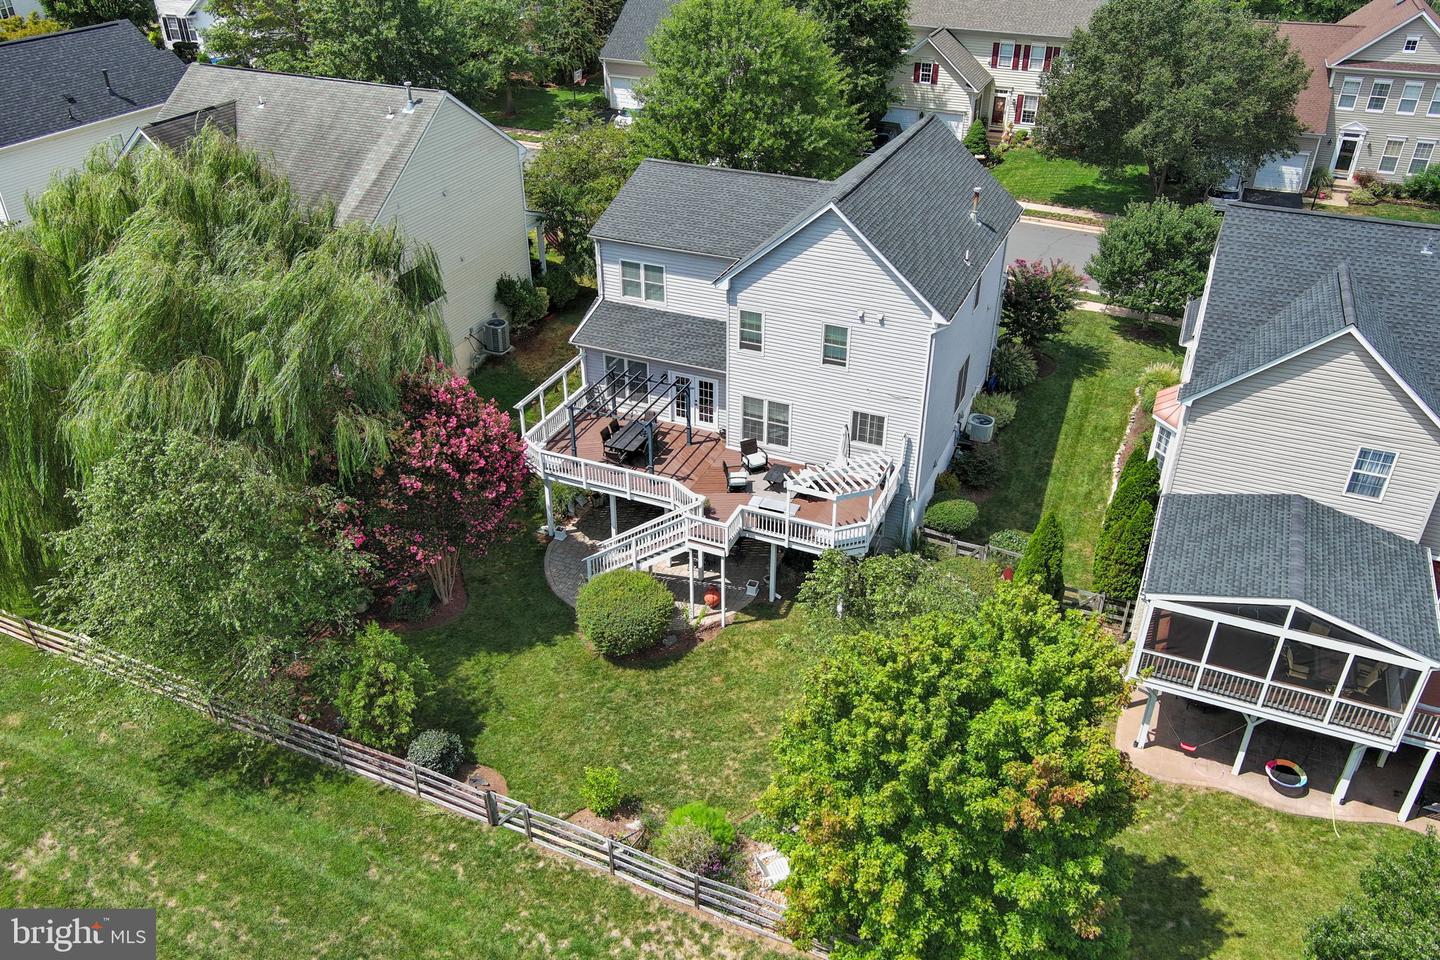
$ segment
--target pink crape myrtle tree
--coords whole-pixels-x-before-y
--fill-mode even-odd
[[[441,605],[451,601],[459,579],[461,553],[480,557],[510,527],[510,514],[524,496],[528,474],[523,441],[512,426],[511,417],[477,394],[468,381],[437,361],[402,381],[401,421],[391,441],[391,459],[357,484],[351,535],[358,546],[376,556],[379,575],[375,593],[382,599],[393,600],[428,575]]]

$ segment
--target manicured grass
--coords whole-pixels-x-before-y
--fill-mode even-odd
[[[0,864],[0,904],[9,907],[155,907],[160,958],[490,958],[777,957],[766,945],[694,918],[615,881],[540,852],[513,833],[487,829],[419,801],[218,729],[199,716],[162,705],[152,721],[128,723],[98,700],[59,730],[51,698],[64,693],[69,666],[5,639],[0,642]]]
[[[672,807],[697,798],[721,806],[738,819],[750,812],[771,771],[769,748],[785,708],[795,697],[810,659],[802,644],[784,639],[794,629],[775,607],[755,603],[740,617],[743,621],[686,653],[621,666],[603,659],[576,635],[573,610],[551,592],[542,574],[543,547],[526,533],[466,569],[470,605],[461,618],[448,626],[406,636],[438,676],[439,690],[424,711],[421,724],[447,727],[465,738],[478,761],[498,769],[508,780],[511,794],[561,816],[583,807],[578,791],[585,766],[615,765],[640,799]]]
[[[1067,583],[1084,588],[1090,584],[1094,551],[1110,490],[1112,463],[1136,398],[1134,391],[1140,373],[1149,363],[1180,360],[1175,327],[1151,326],[1094,312],[1076,310],[1066,334],[1041,348],[1055,363],[1054,372],[1018,394],[1017,419],[998,435],[1004,459],[1004,475],[981,505],[979,520],[966,539],[982,540],[998,529],[1033,530],[1044,509],[1057,509],[1067,540],[1065,571]]]
[[[596,73],[585,86],[517,86],[513,93],[511,114],[505,111],[503,94],[478,105],[478,111],[487,119],[499,126],[539,132],[551,130],[567,108],[578,107],[604,108],[605,104],[602,78]]]
[[[1125,833],[1121,842],[1135,869],[1134,884],[1124,903],[1134,931],[1133,958],[1182,960],[1290,960],[1300,955],[1305,930],[1315,917],[1330,911],[1355,892],[1358,871],[1381,851],[1399,849],[1415,839],[1411,832],[1392,826],[1341,823],[1282,815],[1226,793],[1157,785],[1137,824]]]
[[[470,379],[480,395],[494,399],[503,411],[508,411],[546,378],[575,356],[576,348],[568,341],[595,297],[593,288],[582,287],[580,295],[564,309],[557,312],[535,329],[515,338],[513,353],[504,358],[488,360]]]
[[[1153,194],[1143,166],[1131,166],[1113,174],[1096,166],[1071,160],[1048,158],[1032,147],[1008,151],[997,165],[991,168],[991,173],[1016,199],[1094,210],[1104,213],[1121,213],[1129,202],[1150,200]]]
[[[1427,223],[1440,223],[1440,208],[1422,207],[1405,204],[1383,202],[1372,206],[1350,205],[1343,208],[1335,208],[1329,211],[1351,216],[1362,216]]]

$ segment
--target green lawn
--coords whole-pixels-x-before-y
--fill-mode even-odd
[[[224,734],[201,717],[162,705],[153,723],[129,724],[104,709],[56,729],[52,700],[66,685],[61,663],[9,641],[0,641],[0,864],[0,905],[8,907],[156,907],[160,953],[164,958],[502,958],[777,957],[772,950],[561,859],[541,854],[511,832],[491,830],[405,796],[275,749],[256,749],[247,765],[240,735]]]
[[[1440,223],[1440,209],[1429,207],[1421,207],[1405,204],[1384,202],[1371,206],[1352,205],[1342,208],[1330,208],[1329,212],[1339,213],[1351,216],[1362,216],[1427,223]],[[1321,211],[1327,209],[1320,206]]]
[[[489,360],[471,376],[471,382],[482,396],[494,399],[501,409],[508,412],[541,382],[575,356],[576,348],[568,341],[595,297],[593,288],[582,287],[575,301],[546,320],[537,328],[515,338],[513,353],[503,358]]]
[[[1098,313],[1076,310],[1067,333],[1041,349],[1056,362],[1054,372],[1018,394],[1019,406],[1015,421],[999,434],[1005,473],[981,505],[979,520],[967,538],[983,541],[993,531],[1010,528],[1032,531],[1044,509],[1057,509],[1067,539],[1066,583],[1085,588],[1091,581],[1093,554],[1109,493],[1113,460],[1136,398],[1134,392],[1139,374],[1149,363],[1180,360],[1175,327],[1147,325]]]
[[[488,120],[500,126],[530,131],[543,132],[552,128],[566,109],[572,107],[603,108],[606,103],[601,76],[596,73],[584,87],[564,86],[517,86],[513,92],[512,104],[513,112],[505,112],[503,93],[478,105],[478,111]]]
[[[1071,160],[1048,158],[1032,147],[1008,151],[990,173],[1017,199],[1094,210],[1104,213],[1121,213],[1129,202],[1150,200],[1153,194],[1143,166],[1131,166],[1113,175],[1099,167]]]

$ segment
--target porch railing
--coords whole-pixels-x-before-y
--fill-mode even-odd
[[[1413,714],[1406,730],[1406,737],[1432,745],[1440,746],[1440,709],[1421,704]]]

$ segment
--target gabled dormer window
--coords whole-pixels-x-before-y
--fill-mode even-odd
[[[621,260],[621,292],[623,297],[663,303],[665,299],[665,275],[664,266]]]

